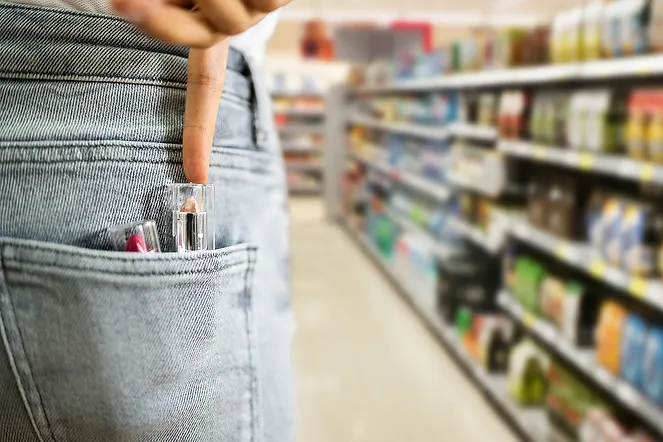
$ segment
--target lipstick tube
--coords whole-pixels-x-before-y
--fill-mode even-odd
[[[155,221],[140,221],[142,222],[133,223],[114,227],[109,229],[111,240],[113,247],[116,251],[145,253],[150,252],[161,253],[158,233]]]
[[[175,247],[178,253],[206,250],[213,250],[215,246],[214,221],[214,186],[210,185],[188,184],[170,184],[173,223],[172,228],[172,234],[175,240]]]

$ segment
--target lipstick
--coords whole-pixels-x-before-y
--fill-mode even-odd
[[[194,251],[211,250],[215,249],[214,220],[214,187],[210,185],[188,184],[173,184],[169,186],[172,198],[173,226],[172,233],[175,240],[175,245],[177,252],[181,253]]]
[[[155,221],[140,221],[142,222],[133,223],[114,227],[109,229],[109,233],[114,250],[118,251],[142,253],[154,252],[158,253],[161,251],[160,246],[158,233]]]

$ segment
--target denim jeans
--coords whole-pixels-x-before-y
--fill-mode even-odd
[[[216,251],[189,253],[135,254],[112,252],[106,228],[147,218],[157,221],[163,250],[174,250],[166,184],[185,181],[181,164],[181,140],[186,85],[187,49],[152,41],[121,20],[97,15],[0,3],[0,442],[118,442],[223,441],[290,442],[293,437],[293,402],[291,360],[292,322],[289,295],[289,274],[285,174],[265,89],[250,62],[231,48],[211,160],[209,182],[216,186]]]

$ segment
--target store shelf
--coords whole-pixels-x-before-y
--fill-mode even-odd
[[[492,237],[486,232],[480,228],[469,223],[457,217],[452,217],[449,221],[449,225],[454,231],[470,240],[490,253],[498,253],[502,247],[502,243],[501,239],[494,236]]]
[[[306,163],[286,163],[286,167],[289,172],[322,172],[322,166],[317,163],[310,164]]]
[[[324,116],[324,112],[325,112],[324,108],[316,109],[296,108],[284,109],[274,108],[274,114],[277,114],[293,116],[298,116],[319,117]]]
[[[556,83],[566,81],[591,81],[635,77],[645,78],[663,75],[663,55],[655,54],[575,64],[558,65],[492,70],[475,73],[461,74],[455,74],[424,79],[418,79],[392,83],[381,86],[372,86],[355,89],[357,93],[372,93],[430,91],[438,89],[458,89],[478,87],[491,87],[527,84],[537,84]]]
[[[566,148],[546,146],[541,144],[524,141],[517,141],[501,140],[498,145],[498,149],[513,156],[575,169],[591,171],[611,175],[615,174],[626,179],[663,184],[663,167],[649,162],[633,160],[624,156],[595,154],[591,152],[572,150]]]
[[[523,408],[514,403],[509,396],[507,388],[507,378],[503,375],[496,375],[488,373],[470,357],[458,340],[452,327],[444,324],[440,317],[432,309],[422,305],[414,294],[396,275],[390,263],[384,259],[366,237],[348,225],[344,223],[346,230],[369,256],[412,306],[425,322],[430,329],[456,359],[470,377],[477,385],[490,399],[493,404],[503,412],[520,433],[532,442],[548,442],[550,431],[546,414],[542,409]]]
[[[432,181],[407,172],[404,172],[397,168],[391,166],[385,162],[380,162],[372,160],[362,155],[351,152],[351,157],[371,168],[379,171],[384,174],[388,175],[394,182],[400,183],[417,191],[427,195],[439,201],[446,202],[451,196],[451,190],[443,184]]]
[[[451,132],[446,128],[442,126],[429,126],[402,122],[386,121],[374,118],[358,115],[350,115],[346,121],[350,124],[354,124],[376,129],[392,132],[404,134],[427,139],[446,140],[451,136]]]
[[[484,181],[482,180],[469,177],[456,172],[449,171],[447,174],[449,181],[458,187],[468,189],[489,197],[496,197],[503,193],[506,190],[498,187],[487,187]]]
[[[613,267],[597,256],[596,252],[589,246],[560,239],[532,226],[525,221],[514,217],[511,223],[511,233],[519,239],[555,256],[559,260],[580,270],[654,307],[663,312],[663,283],[656,279],[644,279],[632,276],[623,270]]]
[[[278,127],[278,133],[297,134],[324,133],[324,126],[320,124],[308,124],[294,123],[292,124],[288,124]]]
[[[430,245],[437,258],[443,261],[448,259],[457,252],[454,248],[442,243],[422,227],[407,218],[403,215],[399,214],[392,210],[387,210],[387,216],[404,230],[421,237]]]
[[[498,132],[496,128],[491,126],[479,125],[469,123],[459,122],[451,125],[450,130],[454,136],[490,142],[496,141],[498,137]]]
[[[510,293],[503,291],[499,294],[498,302],[501,307],[518,321],[535,336],[562,357],[568,362],[594,381],[626,407],[653,427],[663,434],[663,411],[645,397],[631,385],[611,373],[599,365],[593,350],[581,350],[571,345],[551,324],[536,317],[522,308]]]

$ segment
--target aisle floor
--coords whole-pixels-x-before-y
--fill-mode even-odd
[[[292,199],[291,203],[293,262],[293,303],[297,325],[294,347],[299,397],[298,442],[448,442],[514,442],[518,440],[405,302],[341,228],[324,221],[322,203],[317,199]]]

